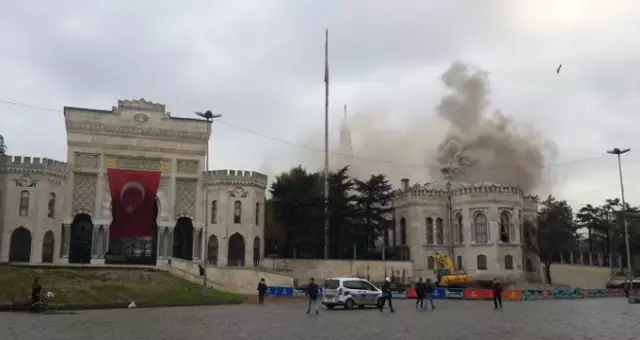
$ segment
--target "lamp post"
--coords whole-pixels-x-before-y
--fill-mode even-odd
[[[630,151],[630,148],[624,149],[615,148],[606,152],[617,156],[620,184],[622,207],[622,211],[623,223],[625,235],[625,242],[627,262],[627,278],[629,285],[629,299],[630,303],[634,298],[633,297],[634,292],[633,285],[633,276],[631,262],[631,258],[629,240],[629,234],[628,225],[626,219],[626,204],[624,192],[624,188],[622,171],[621,162],[621,155],[626,153]]]
[[[209,206],[207,180],[209,168],[209,145],[211,130],[211,125],[214,120],[223,116],[220,114],[214,114],[209,110],[203,113],[195,111],[195,114],[205,119],[207,123],[207,140],[205,158],[205,175],[204,179],[205,183],[204,188],[204,198],[205,202],[204,217],[204,251],[202,263],[203,263],[203,283],[201,291],[202,295],[205,294],[207,285],[208,245],[209,236],[208,233],[208,226],[209,222],[208,219],[209,212],[208,208]]]

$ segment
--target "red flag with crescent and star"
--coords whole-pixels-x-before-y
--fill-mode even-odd
[[[153,235],[153,228],[154,208],[155,200],[160,181],[161,173],[156,171],[143,171],[112,169],[107,169],[107,173],[112,203],[112,223],[110,229],[110,236],[117,239],[124,238],[131,238],[148,237]]]

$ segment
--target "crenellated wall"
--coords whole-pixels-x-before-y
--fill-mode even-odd
[[[66,162],[59,161],[46,158],[31,157],[25,156],[7,156],[0,156],[0,171],[4,172],[21,171],[34,171],[39,170],[57,173],[61,176],[66,177],[68,167]]]

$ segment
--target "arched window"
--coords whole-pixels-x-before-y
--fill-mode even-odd
[[[524,245],[527,247],[532,247],[533,245],[532,238],[532,234],[534,231],[534,226],[532,222],[530,221],[525,221],[523,227],[523,233]]]
[[[511,240],[511,217],[509,213],[505,211],[503,211],[500,215],[500,242],[505,243],[509,243]]]
[[[28,191],[24,190],[25,191],[22,191],[20,195],[19,208],[19,216],[28,216],[29,212],[29,207],[30,195]]]
[[[457,213],[455,219],[456,223],[457,237],[458,244],[464,244],[464,240],[463,223],[463,218],[461,213]]]
[[[216,224],[217,222],[217,212],[218,208],[216,199],[211,202],[211,222],[212,224]]]
[[[488,229],[487,220],[486,216],[482,213],[477,213],[474,217],[474,228],[475,242],[479,244],[484,244],[488,243]]]
[[[513,264],[514,266],[513,260],[513,256],[509,255],[506,255],[504,259],[505,263],[505,270],[513,270]]]
[[[255,210],[255,223],[256,225],[260,225],[260,203],[256,203]]]
[[[427,217],[429,218],[426,218],[426,243],[430,245],[433,244],[434,244],[434,229],[433,220],[431,217]]]
[[[534,270],[533,265],[533,261],[529,258],[527,258],[525,262],[525,270],[528,272],[533,272]]]
[[[234,223],[236,224],[240,224],[241,222],[242,207],[242,203],[239,201],[235,201],[234,206]]]
[[[50,218],[54,218],[55,216],[55,211],[56,197],[55,193],[51,193],[49,198],[48,207],[48,217]]]
[[[400,222],[400,244],[402,245],[406,245],[407,243],[407,238],[406,221],[405,217],[401,217]]]
[[[441,218],[436,218],[436,243],[439,245],[443,245],[444,243],[444,238],[443,219]]]
[[[485,255],[481,254],[477,256],[477,269],[480,270],[486,270],[488,269],[487,262],[487,258]]]
[[[429,256],[427,259],[427,269],[430,270],[434,270],[435,268],[435,260],[433,256]]]

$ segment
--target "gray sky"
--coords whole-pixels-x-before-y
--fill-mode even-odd
[[[492,106],[526,126],[532,127],[557,144],[559,154],[547,170],[553,182],[543,189],[576,205],[589,202],[597,204],[620,193],[615,158],[604,153],[609,147],[630,147],[635,150],[624,156],[628,201],[640,204],[640,180],[633,175],[640,170],[640,137],[635,136],[640,127],[640,83],[636,61],[640,59],[640,2],[632,0],[492,1],[295,0],[191,1],[31,1],[9,0],[0,3],[0,99],[62,110],[63,105],[108,109],[119,99],[143,98],[165,104],[174,115],[190,116],[193,110],[210,109],[224,114],[223,121],[262,134],[258,135],[222,124],[215,125],[212,141],[212,167],[265,171],[271,175],[297,164],[318,165],[323,154],[264,137],[273,137],[322,149],[324,28],[330,28],[332,145],[336,142],[343,104],[348,104],[355,121],[353,144],[364,144],[374,133],[393,135],[420,121],[434,120],[430,133],[438,126],[433,109],[446,93],[438,77],[457,59],[479,66],[490,73]],[[0,130],[13,154],[65,159],[65,137],[63,114],[0,104]],[[407,160],[393,165],[371,162],[371,172],[389,171],[422,180],[427,171],[407,164],[422,163],[399,150],[396,155]],[[436,140],[430,145],[411,145],[406,148],[433,150]],[[385,122],[373,130],[361,127],[372,122]],[[559,63],[564,65],[559,76],[554,72]]]

